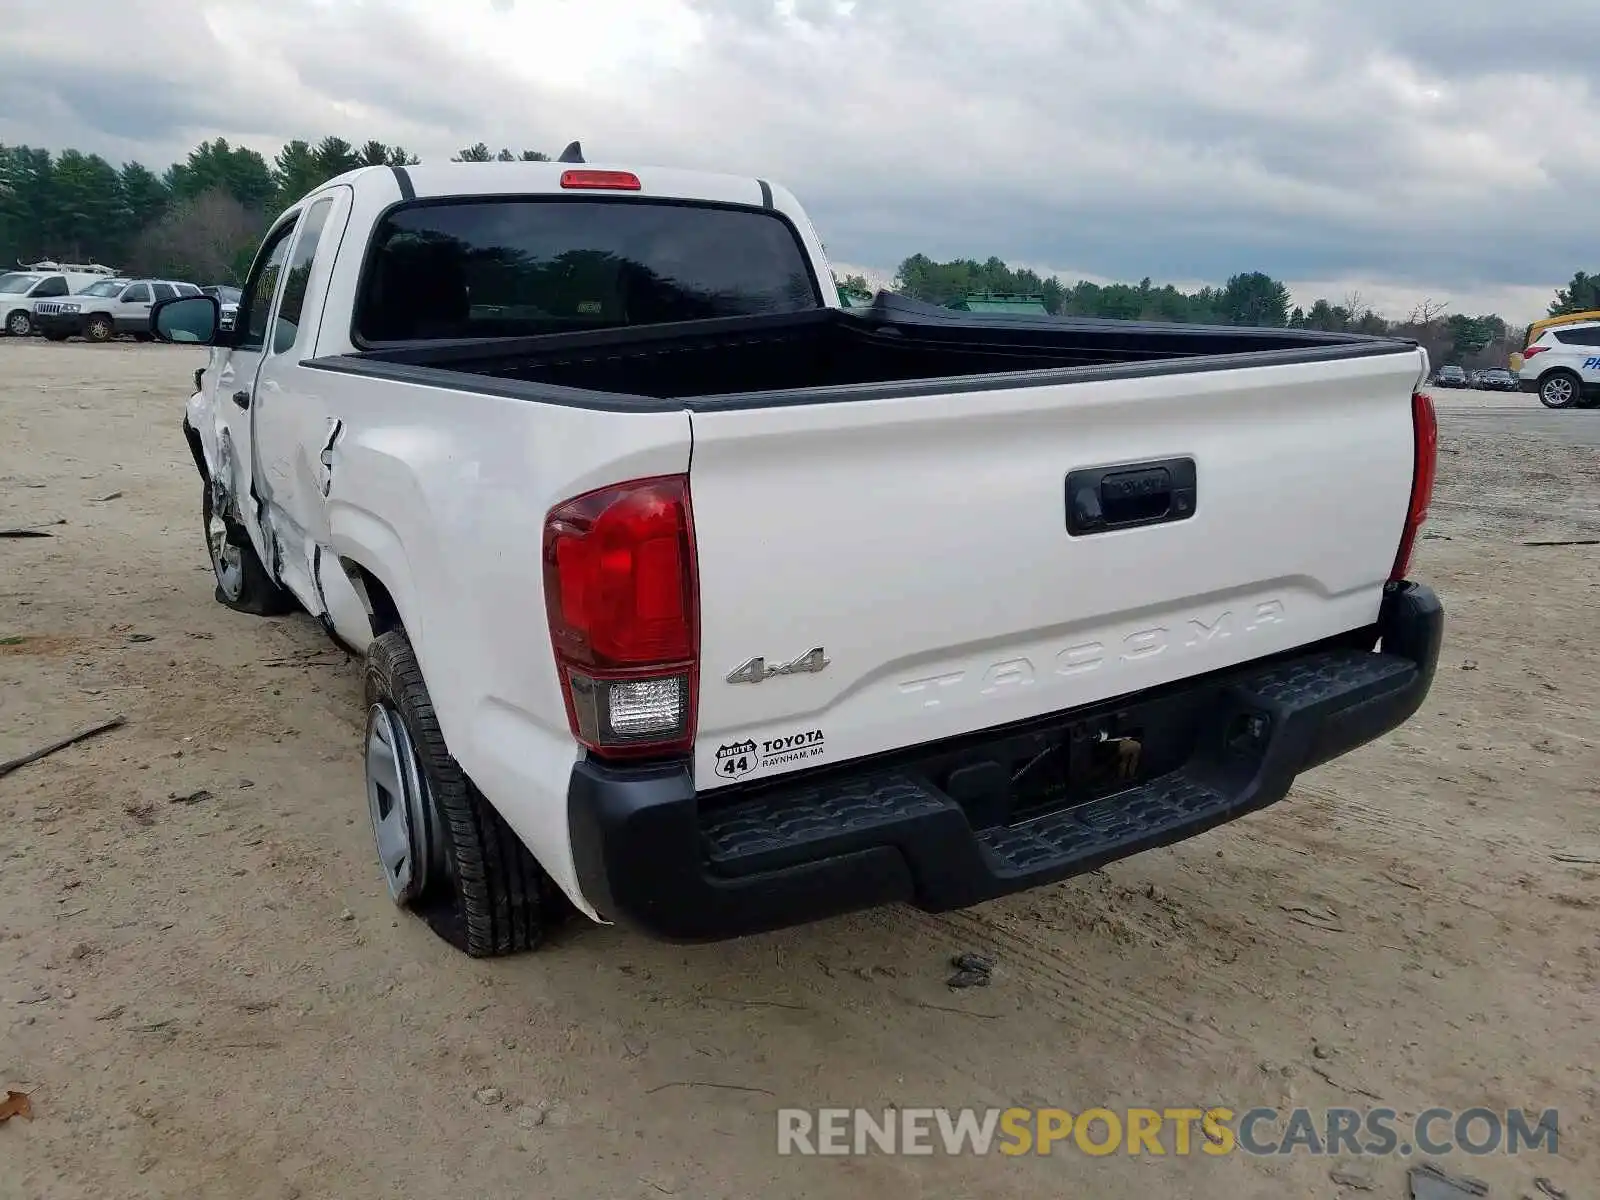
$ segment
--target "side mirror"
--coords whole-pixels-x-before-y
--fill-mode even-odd
[[[158,301],[151,310],[151,332],[162,343],[216,345],[220,326],[220,306],[213,297],[202,295],[193,297],[181,297]]]

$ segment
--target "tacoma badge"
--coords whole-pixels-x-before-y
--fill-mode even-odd
[[[769,678],[779,676],[821,672],[829,663],[822,647],[816,647],[791,661],[771,666],[766,665],[764,657],[758,656],[748,660],[726,676],[726,681],[733,684],[746,683],[759,683]]]

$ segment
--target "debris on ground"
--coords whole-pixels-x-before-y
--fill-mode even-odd
[[[102,503],[107,502],[121,498],[123,494],[121,491],[115,491],[103,496],[93,498],[91,502]]]
[[[1488,1195],[1488,1185],[1483,1181],[1468,1177],[1451,1176],[1435,1164],[1427,1163],[1410,1169],[1408,1176],[1409,1200],[1461,1200]]]
[[[478,1103],[488,1106],[499,1104],[505,1096],[501,1088],[490,1086],[477,1089],[473,1096]]]
[[[148,803],[133,803],[124,806],[123,811],[140,825],[148,827],[155,823],[155,809],[153,805]]]
[[[1329,1174],[1330,1180],[1338,1186],[1364,1191],[1370,1191],[1375,1190],[1376,1184],[1372,1176],[1364,1171],[1352,1168],[1332,1169]]]
[[[1338,916],[1332,909],[1322,906],[1314,907],[1298,904],[1280,904],[1279,907],[1291,920],[1301,924],[1336,932],[1346,932]]]
[[[120,727],[125,723],[125,718],[119,715],[109,720],[84,729],[35,750],[0,763],[0,778],[24,766],[84,740]]]
[[[4,1123],[14,1116],[21,1117],[28,1120],[32,1120],[33,1116],[29,1094],[8,1089],[4,1100],[0,1100],[0,1124]]]
[[[1551,1200],[1568,1200],[1568,1194],[1563,1190],[1559,1188],[1546,1177],[1539,1177],[1534,1180],[1534,1185],[1541,1195]]]
[[[212,798],[212,793],[205,789],[200,789],[185,795],[180,795],[176,793],[170,793],[168,799],[170,803],[189,805],[197,804]]]
[[[978,986],[987,986],[991,983],[994,966],[993,961],[985,956],[970,952],[966,952],[952,957],[950,963],[957,971],[946,982],[951,989],[960,989]]]

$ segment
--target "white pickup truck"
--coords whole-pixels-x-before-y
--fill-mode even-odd
[[[1299,773],[1386,733],[1419,708],[1435,674],[1444,618],[1434,593],[1406,577],[1434,481],[1436,434],[1425,353],[1411,342],[1309,332],[961,314],[882,294],[869,307],[841,309],[817,234],[790,192],[759,179],[565,162],[365,168],[331,181],[285,212],[264,238],[230,331],[207,295],[156,305],[157,337],[212,346],[185,415],[220,602],[251,614],[303,609],[366,664],[366,779],[379,859],[392,897],[473,956],[532,948],[565,905],[672,940],[716,940],[895,901],[944,911],[1066,878],[1199,833],[1280,800]]]

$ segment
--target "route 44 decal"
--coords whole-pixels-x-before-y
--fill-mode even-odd
[[[720,746],[716,753],[715,774],[724,779],[734,780],[771,767],[788,766],[823,756],[825,752],[825,739],[822,730],[809,730],[766,740],[745,740]]]

